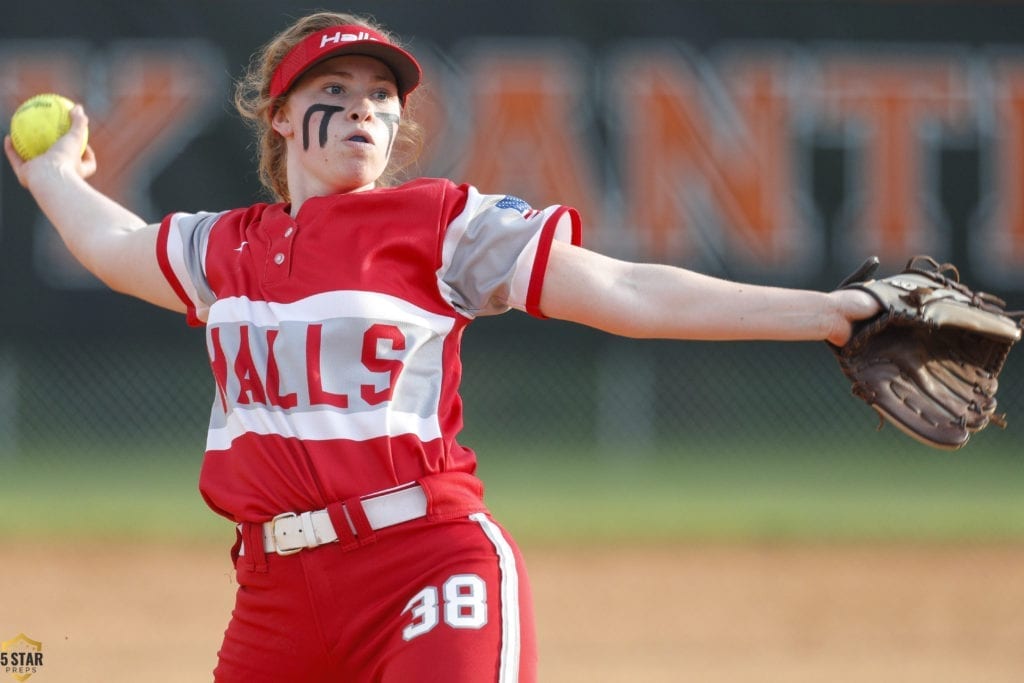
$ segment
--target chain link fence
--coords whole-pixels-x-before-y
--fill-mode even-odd
[[[666,448],[682,453],[694,449],[714,452],[717,443],[746,444],[756,447],[796,440],[819,444],[823,453],[858,440],[870,442],[877,420],[871,410],[854,398],[824,343],[701,343],[621,339],[559,322],[534,320],[511,313],[499,319],[478,321],[466,333],[463,348],[465,420],[462,442],[485,454],[493,446],[531,451],[609,452],[622,457]],[[78,339],[69,336],[43,341],[8,342],[0,347],[0,452],[3,458],[33,457],[60,460],[107,451],[145,458],[148,453],[195,458],[202,449],[214,388],[200,332],[188,341]],[[1009,413],[1009,430],[990,429],[978,441],[989,447],[1018,452],[1024,443],[1024,364],[1011,354],[1000,390],[1000,407]]]

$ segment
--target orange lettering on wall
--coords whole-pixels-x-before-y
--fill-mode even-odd
[[[193,122],[198,111],[211,100],[210,79],[205,69],[186,53],[174,55],[141,52],[124,63],[110,66],[107,78],[109,106],[92,124],[90,133],[102,155],[102,162],[93,182],[97,188],[113,197],[134,203],[139,201],[138,193],[146,189],[146,184],[139,184],[140,177],[147,180],[158,171],[154,157],[169,153],[174,141],[184,141],[192,137],[186,126]]]
[[[472,183],[485,193],[507,193],[519,196],[537,209],[552,204],[566,204],[578,208],[588,224],[599,224],[596,184],[586,152],[591,147],[580,128],[587,122],[586,110],[579,101],[585,78],[567,58],[554,54],[540,54],[503,56],[489,53],[466,61],[473,66],[467,89],[473,120],[471,129],[464,134],[466,158],[456,175],[462,180]]]
[[[161,163],[175,156],[179,147],[197,134],[199,113],[218,99],[223,88],[221,57],[198,44],[181,44],[174,50],[153,48],[137,42],[112,48],[109,53],[98,57],[83,45],[66,47],[61,52],[27,49],[0,53],[7,87],[0,89],[4,109],[10,113],[23,100],[39,92],[57,92],[85,105],[89,120],[89,138],[98,159],[98,170],[89,183],[149,220],[159,220],[148,200],[149,182],[161,168]],[[63,287],[95,287],[99,283],[76,263],[52,229],[42,229],[36,242],[37,257],[44,279]]]
[[[987,214],[978,239],[986,262],[997,264],[998,269],[1015,274],[1019,283],[1024,262],[1024,63],[1018,58],[1001,58],[993,66],[994,94],[994,131],[991,131],[990,150],[991,169],[994,176],[987,190],[991,195],[983,198],[987,204]]]
[[[68,49],[62,52],[51,53],[30,51],[12,52],[0,54],[0,64],[4,72],[4,87],[0,88],[0,105],[8,118],[21,102],[36,94],[50,92],[62,94],[76,101],[80,101],[85,75],[85,65],[74,49]]]
[[[716,90],[701,80],[693,66],[676,54],[640,54],[617,63],[611,86],[615,93],[613,135],[622,151],[627,223],[642,236],[646,254],[659,259],[683,261],[704,256],[742,260],[760,268],[795,262],[801,254],[809,254],[812,235],[797,208],[790,102],[784,81],[789,70],[782,60],[747,57],[720,71],[721,88]]]
[[[920,58],[902,53],[874,59],[860,55],[825,57],[821,69],[821,91],[826,125],[838,126],[853,136],[854,176],[848,179],[848,220],[842,227],[840,241],[859,253],[871,252],[899,261],[914,253],[943,253],[945,245],[939,234],[944,220],[939,199],[938,173],[934,171],[938,161],[924,134],[927,124],[955,127],[966,126],[971,110],[964,64],[951,57]]]
[[[84,89],[87,61],[72,54],[55,57],[36,57],[29,52],[17,58],[4,60],[4,68],[16,85],[9,90],[3,103],[9,112],[22,100],[38,92],[55,91],[85,104],[90,118],[90,141],[99,156],[99,168],[91,182],[103,192],[122,202],[137,203],[149,180],[156,171],[154,157],[167,153],[170,142],[191,137],[186,128],[192,122],[198,110],[210,102],[218,84],[207,55],[197,56],[189,51],[167,52],[139,49],[118,51],[118,56],[104,61],[106,91],[87,93]]]

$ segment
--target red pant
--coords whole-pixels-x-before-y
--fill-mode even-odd
[[[369,544],[347,549],[339,542],[285,556],[264,553],[251,542],[236,563],[239,590],[214,675],[218,683],[307,683],[326,682],[467,683],[535,681],[537,656],[531,596],[521,554],[509,536],[484,512],[445,520],[436,515],[377,531]]]

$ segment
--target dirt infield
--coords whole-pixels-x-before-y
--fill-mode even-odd
[[[537,604],[542,680],[550,683],[659,682],[863,682],[994,683],[1024,680],[1024,546],[689,546],[647,548],[525,548]],[[200,546],[97,547],[20,544],[3,546],[3,598],[0,602],[0,642],[21,633],[43,643],[44,665],[29,681],[177,682],[208,681],[235,591],[225,549]],[[0,681],[15,680],[0,671]]]

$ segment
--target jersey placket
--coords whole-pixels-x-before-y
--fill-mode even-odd
[[[294,221],[290,221],[280,229],[274,231],[267,252],[264,277],[264,282],[271,283],[287,279],[290,275],[292,266],[294,239],[298,230],[297,226]]]

